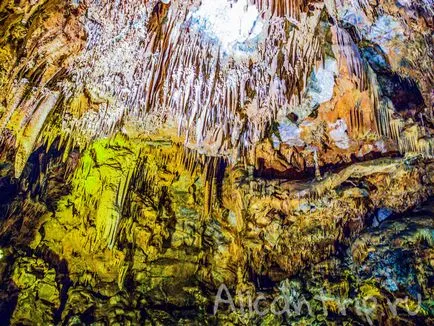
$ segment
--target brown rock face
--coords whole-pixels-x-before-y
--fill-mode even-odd
[[[303,324],[429,324],[433,319],[431,281],[432,277],[434,154],[432,4],[429,0],[337,1],[263,0],[214,1],[136,0],[20,1],[3,1],[0,5],[0,280],[0,321],[10,324],[134,324]]]

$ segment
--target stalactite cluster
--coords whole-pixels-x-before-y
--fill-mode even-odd
[[[18,325],[135,324],[322,325],[333,323],[361,325],[430,324],[434,319],[432,280],[434,165],[434,86],[433,0],[321,0],[72,0],[6,0],[0,3],[0,281],[0,323]],[[215,305],[222,289],[229,291],[219,298],[234,300]]]

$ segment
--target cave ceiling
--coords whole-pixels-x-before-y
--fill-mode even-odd
[[[416,282],[427,310],[410,320],[416,324],[432,319],[432,199],[434,187],[434,54],[433,35],[434,4],[432,0],[178,0],[4,0],[0,2],[0,242],[0,273],[5,284],[0,287],[0,314],[17,325],[31,320],[28,307],[36,307],[35,324],[57,324],[74,320],[112,323],[181,322],[188,309],[202,312],[192,319],[203,321],[213,293],[222,283],[242,297],[262,290],[285,291],[290,287],[315,295],[318,270],[327,265],[320,275],[354,302],[353,293],[392,293],[391,283],[381,284],[377,265],[383,260],[391,274],[402,259],[407,272],[395,283],[401,294],[412,293],[408,286]],[[426,203],[424,213],[382,226],[382,221],[406,214]],[[397,319],[375,315],[378,324],[393,324]],[[230,317],[213,317],[219,322],[243,320]],[[125,311],[114,316],[103,311],[112,309]],[[350,292],[349,275],[358,280]],[[353,314],[349,322],[361,321]]]

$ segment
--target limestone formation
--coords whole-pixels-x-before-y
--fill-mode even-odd
[[[7,0],[0,2],[0,294],[0,324],[25,325],[203,325],[331,325],[420,325],[433,323],[434,163],[434,58],[433,31],[434,3],[430,0],[321,0],[122,0]]]

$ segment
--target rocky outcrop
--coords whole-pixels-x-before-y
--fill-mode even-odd
[[[213,299],[221,284],[225,284],[239,302],[258,295],[258,291],[268,291],[270,296],[281,282],[304,274],[307,268],[316,268],[336,255],[350,252],[356,264],[361,264],[369,252],[366,240],[351,240],[380,218],[381,211],[389,211],[393,214],[404,213],[433,194],[433,162],[422,157],[388,158],[355,164],[317,180],[286,181],[261,179],[254,176],[254,168],[227,168],[223,179],[208,168],[224,163],[215,163],[164,140],[128,139],[120,135],[111,140],[97,142],[84,153],[69,180],[59,178],[57,182],[70,184],[70,192],[60,197],[51,208],[40,199],[33,199],[32,207],[41,206],[37,219],[32,220],[32,233],[23,232],[23,228],[30,228],[28,218],[23,220],[19,232],[5,246],[7,255],[3,277],[17,293],[16,306],[11,321],[30,321],[31,305],[37,305],[42,323],[54,323],[61,320],[88,322],[97,321],[138,323],[142,320],[176,322],[184,319],[205,320],[212,318],[226,320],[224,315],[211,316],[205,312],[213,306]],[[37,276],[39,267],[42,273],[35,288],[26,280]],[[47,290],[54,300],[45,299],[34,293]],[[16,242],[22,249],[9,246]],[[15,211],[14,216],[26,213]]]
[[[347,240],[372,223],[372,218],[376,209],[383,208],[390,209],[396,213],[401,213],[427,199],[432,193],[432,182],[427,177],[427,172],[433,168],[432,164],[419,163],[398,159],[382,159],[367,163],[355,164],[322,180],[308,184],[300,182],[279,182],[239,178],[232,184],[226,185],[223,203],[229,210],[227,223],[232,221],[233,225],[229,225],[236,233],[235,241],[230,242],[230,246],[236,246],[233,242],[238,243],[237,251],[242,262],[248,252],[250,271],[257,275],[264,274],[272,279],[279,280],[284,275],[293,275],[303,269],[307,264],[318,263],[347,244]],[[221,265],[221,260],[217,255],[216,264]],[[241,262],[234,261],[234,266],[240,266]],[[402,190],[402,184],[406,184],[406,190]],[[229,246],[227,252],[233,253]]]

